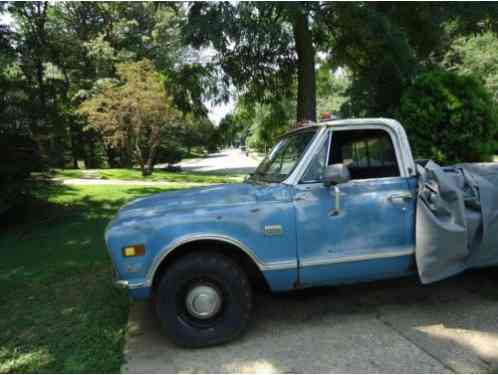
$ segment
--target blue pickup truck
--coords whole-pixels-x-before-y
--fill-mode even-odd
[[[116,284],[127,289],[132,299],[152,299],[155,303],[158,317],[164,331],[176,344],[187,347],[199,347],[226,342],[240,335],[246,327],[250,318],[253,286],[263,286],[274,292],[319,286],[353,283],[406,276],[417,272],[415,256],[415,218],[417,199],[417,169],[404,128],[395,119],[378,119],[338,120],[307,126],[291,131],[282,137],[255,171],[243,183],[211,186],[158,194],[136,200],[121,208],[106,230],[106,242],[115,270]]]

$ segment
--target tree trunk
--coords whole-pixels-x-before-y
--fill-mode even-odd
[[[69,132],[70,148],[72,163],[72,165],[74,169],[78,169],[78,159],[79,153],[77,149],[77,146],[76,131],[74,128],[74,124],[70,122],[69,127]]]
[[[116,160],[119,159],[119,154],[116,150],[116,148],[110,145],[106,146],[105,145],[105,150],[107,158],[107,162],[110,168],[117,168],[121,167],[121,164]]]
[[[293,29],[296,46],[296,50],[298,57],[298,87],[297,110],[297,122],[316,121],[316,100],[315,67],[315,52],[312,39],[312,34],[309,28],[308,20],[308,16],[301,11],[296,16],[294,22]]]
[[[96,149],[95,145],[97,141],[96,136],[93,132],[85,132],[82,134],[82,138],[84,141],[83,149],[85,169],[90,169],[97,168]]]
[[[147,160],[146,165],[146,170],[149,175],[153,173],[157,151],[160,144],[161,138],[161,130],[158,126],[152,129],[152,131],[151,138],[149,142],[149,151]]]

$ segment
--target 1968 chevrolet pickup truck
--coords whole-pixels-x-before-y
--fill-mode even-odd
[[[109,225],[106,232],[106,242],[115,270],[116,284],[126,288],[133,299],[153,299],[164,331],[178,346],[197,347],[218,344],[233,339],[244,331],[250,318],[252,287],[257,284],[266,286],[272,291],[285,291],[302,288],[400,277],[418,272],[415,251],[415,223],[419,177],[404,128],[392,119],[354,119],[332,121],[293,130],[281,138],[270,153],[244,183],[211,186],[158,194],[136,200],[123,207]]]

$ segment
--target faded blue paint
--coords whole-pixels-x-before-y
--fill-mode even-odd
[[[163,257],[165,253],[178,239],[194,235],[219,235],[235,239],[252,251],[255,259],[262,265],[274,265],[280,262],[296,261],[296,249],[294,209],[290,187],[283,184],[264,185],[248,184],[231,184],[197,188],[174,192],[166,192],[135,200],[121,209],[115,219],[110,223],[106,232],[106,242],[119,279],[128,280],[130,284],[142,284],[147,282],[147,275],[156,257]],[[297,278],[297,267],[285,271],[275,270],[266,274],[269,283],[277,290],[290,289]],[[126,258],[122,256],[122,248],[134,244],[145,244],[146,256]],[[264,226],[275,224],[282,225],[283,235],[269,236],[264,234]]]
[[[107,245],[119,278],[135,285],[146,284],[148,273],[156,257],[162,257],[177,239],[196,234],[222,235],[235,239],[251,250],[259,263],[271,267],[281,262],[296,261],[304,262],[315,259],[330,260],[343,257],[413,248],[413,201],[400,205],[387,202],[387,195],[409,190],[407,179],[395,178],[364,183],[348,183],[340,187],[343,212],[337,216],[329,216],[329,211],[335,203],[330,190],[321,184],[289,186],[282,184],[265,185],[247,184],[220,185],[173,192],[166,192],[135,200],[121,209],[116,217],[109,225],[106,234]],[[405,275],[413,272],[413,256],[406,256],[372,261],[360,261],[304,267],[299,269],[301,286],[327,285]],[[298,279],[298,266],[286,269],[264,270],[264,275],[273,291],[293,290]],[[130,244],[145,244],[146,256],[126,258],[122,256],[122,248]],[[130,290],[130,296],[136,299],[149,298],[149,284],[139,288]],[[267,236],[264,232],[264,226],[273,224],[282,225],[283,235]]]
[[[339,185],[341,210],[337,216],[329,214],[335,207],[334,190],[326,187],[321,183],[297,185],[295,194],[299,261],[303,266],[300,270],[300,281],[305,285],[310,285],[341,282],[344,275],[337,270],[347,270],[349,265],[351,274],[360,279],[368,275],[367,279],[377,279],[389,274],[391,270],[386,269],[384,273],[379,274],[376,270],[360,275],[355,268],[359,262],[335,263],[345,258],[381,253],[387,257],[401,252],[405,253],[414,252],[413,232],[414,200],[390,201],[390,196],[411,192],[407,179],[402,177],[355,181]],[[305,266],[318,262],[331,262],[326,266]],[[401,269],[396,274],[403,274]]]
[[[212,186],[158,194],[136,200],[123,207],[108,226],[106,233],[106,243],[119,280],[128,283],[130,296],[136,299],[149,298],[151,281],[157,266],[172,251],[187,240],[215,236],[234,243],[249,254],[261,269],[272,291],[284,291],[299,287],[348,283],[409,275],[415,271],[414,256],[415,209],[416,199],[394,202],[389,201],[390,195],[411,193],[415,199],[417,177],[399,177],[348,182],[339,186],[341,193],[341,213],[335,217],[328,214],[335,207],[334,190],[327,188],[322,183],[308,184],[291,183],[265,184],[248,183]],[[414,166],[406,135],[398,123],[382,120],[373,121],[388,126],[394,137],[403,176],[408,176]],[[145,244],[146,256],[124,258],[121,249],[132,244]],[[264,228],[270,225],[280,225],[283,233],[269,236]],[[313,151],[308,151],[297,171],[304,171]],[[369,125],[368,121],[350,120],[355,127]],[[344,122],[338,122],[336,126],[350,126]],[[317,137],[317,145],[321,144]],[[321,132],[323,138],[326,132]]]
[[[321,265],[302,268],[300,274],[307,278],[302,287],[348,284],[408,276],[416,273],[415,261],[413,255],[359,261],[338,263],[326,265]]]

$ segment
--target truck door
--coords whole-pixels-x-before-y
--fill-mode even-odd
[[[346,283],[401,276],[414,272],[414,224],[415,192],[409,176],[401,176],[399,165],[399,150],[395,149],[394,136],[383,128],[368,127],[368,129],[338,130],[331,131],[305,173],[300,184],[295,187],[294,201],[296,212],[300,282],[305,286]],[[321,179],[325,165],[342,163],[348,167],[351,177],[349,182],[330,188],[324,186]]]

